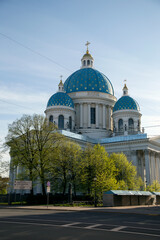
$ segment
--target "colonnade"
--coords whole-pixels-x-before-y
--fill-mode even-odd
[[[79,109],[80,110],[75,112],[79,112],[79,116],[76,117],[80,120],[76,122],[79,123],[79,128],[92,128],[93,126],[91,123],[91,109],[92,107],[95,108],[95,121],[94,128],[108,129],[112,129],[112,122],[111,118],[112,112],[112,107],[108,105],[100,104],[96,103],[86,103],[82,102],[84,103],[75,104],[77,109],[78,107]],[[84,123],[84,118],[87,118],[87,127]],[[87,107],[83,107],[86,106],[87,104]]]
[[[140,175],[145,183],[148,184],[152,184],[153,181],[156,180],[159,182],[160,182],[160,153],[153,150],[145,149],[143,150],[138,150],[132,151],[130,152],[131,156],[130,160],[132,160],[133,166],[134,164],[137,168],[138,175]]]

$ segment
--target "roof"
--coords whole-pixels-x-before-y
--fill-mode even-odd
[[[47,108],[53,106],[65,106],[69,107],[74,108],[74,104],[72,100],[66,93],[62,92],[58,92],[56,93],[50,97],[49,102],[48,100]]]
[[[111,191],[104,192],[104,194],[119,195],[142,195],[146,196],[153,195],[151,192],[147,191],[131,191],[127,190],[129,191],[125,190],[109,190]]]
[[[114,109],[113,107],[113,112],[121,110],[133,110],[140,111],[140,109],[139,105],[136,100],[135,100],[129,96],[122,96],[115,104]]]
[[[63,130],[61,130],[61,134],[66,135],[64,136],[69,137],[73,139],[77,139],[78,141],[78,139],[83,141],[92,143],[96,144],[100,143],[101,144],[109,143],[124,142],[132,141],[137,140],[142,140],[147,139],[147,134],[141,134],[131,135],[121,136],[111,137],[99,139],[93,139],[81,134],[75,133],[69,131]]]
[[[64,84],[64,89],[66,92],[67,93],[85,91],[95,91],[107,93],[113,95],[114,95],[114,90],[112,85],[109,79],[102,73],[92,68],[84,68],[75,72],[67,78],[67,79]]]
[[[160,192],[151,192],[155,195],[160,196]]]

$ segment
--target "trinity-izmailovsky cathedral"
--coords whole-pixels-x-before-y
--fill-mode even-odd
[[[138,174],[141,176],[145,183],[149,184],[156,180],[160,181],[160,142],[159,138],[148,138],[141,126],[141,119],[142,115],[140,111],[140,107],[136,100],[130,95],[126,83],[124,85],[121,98],[117,100],[114,94],[114,89],[111,82],[104,73],[102,73],[95,69],[94,64],[94,60],[88,49],[88,42],[87,45],[87,49],[81,60],[81,68],[74,72],[63,83],[61,79],[58,87],[58,91],[49,98],[45,112],[48,121],[54,122],[58,127],[62,134],[75,141],[83,147],[88,142],[93,145],[99,143],[104,146],[108,153],[117,152],[115,153],[123,152],[127,157],[137,168]]]
[[[140,107],[136,100],[130,95],[126,83],[124,85],[122,91],[122,97],[118,101],[114,94],[114,89],[112,84],[105,74],[97,70],[94,66],[94,60],[88,49],[88,41],[87,44],[87,49],[81,60],[81,68],[70,75],[63,83],[61,78],[57,92],[52,95],[48,101],[45,113],[48,121],[53,122],[57,125],[60,132],[71,140],[76,141],[83,149],[88,142],[92,145],[100,143],[106,150],[109,154],[114,152],[119,153],[123,152],[127,157],[137,168],[138,175],[141,176],[145,184],[150,184],[155,180],[160,181],[160,140],[158,137],[152,138],[148,138],[141,125],[141,119],[142,115],[140,111]],[[39,191],[37,186],[35,192]]]

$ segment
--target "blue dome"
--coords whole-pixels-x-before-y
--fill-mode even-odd
[[[58,92],[53,95],[51,97],[48,102],[47,107],[47,108],[53,106],[65,106],[74,108],[74,104],[72,100],[66,93],[62,92]]]
[[[112,85],[109,79],[103,74],[96,70],[92,68],[85,68],[78,70],[68,77],[64,84],[64,88],[66,92],[67,93],[83,91],[95,91],[107,93],[113,95],[114,95],[114,90]]]
[[[134,99],[129,96],[122,96],[116,103],[113,109],[113,112],[121,110],[129,110],[127,109],[131,110],[135,110],[140,111],[140,108],[138,104]]]

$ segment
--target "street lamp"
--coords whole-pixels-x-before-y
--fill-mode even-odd
[[[94,177],[95,187],[95,200],[94,198],[95,202],[94,200],[94,206],[97,207],[97,201],[96,188],[96,183],[97,179],[98,178]]]

